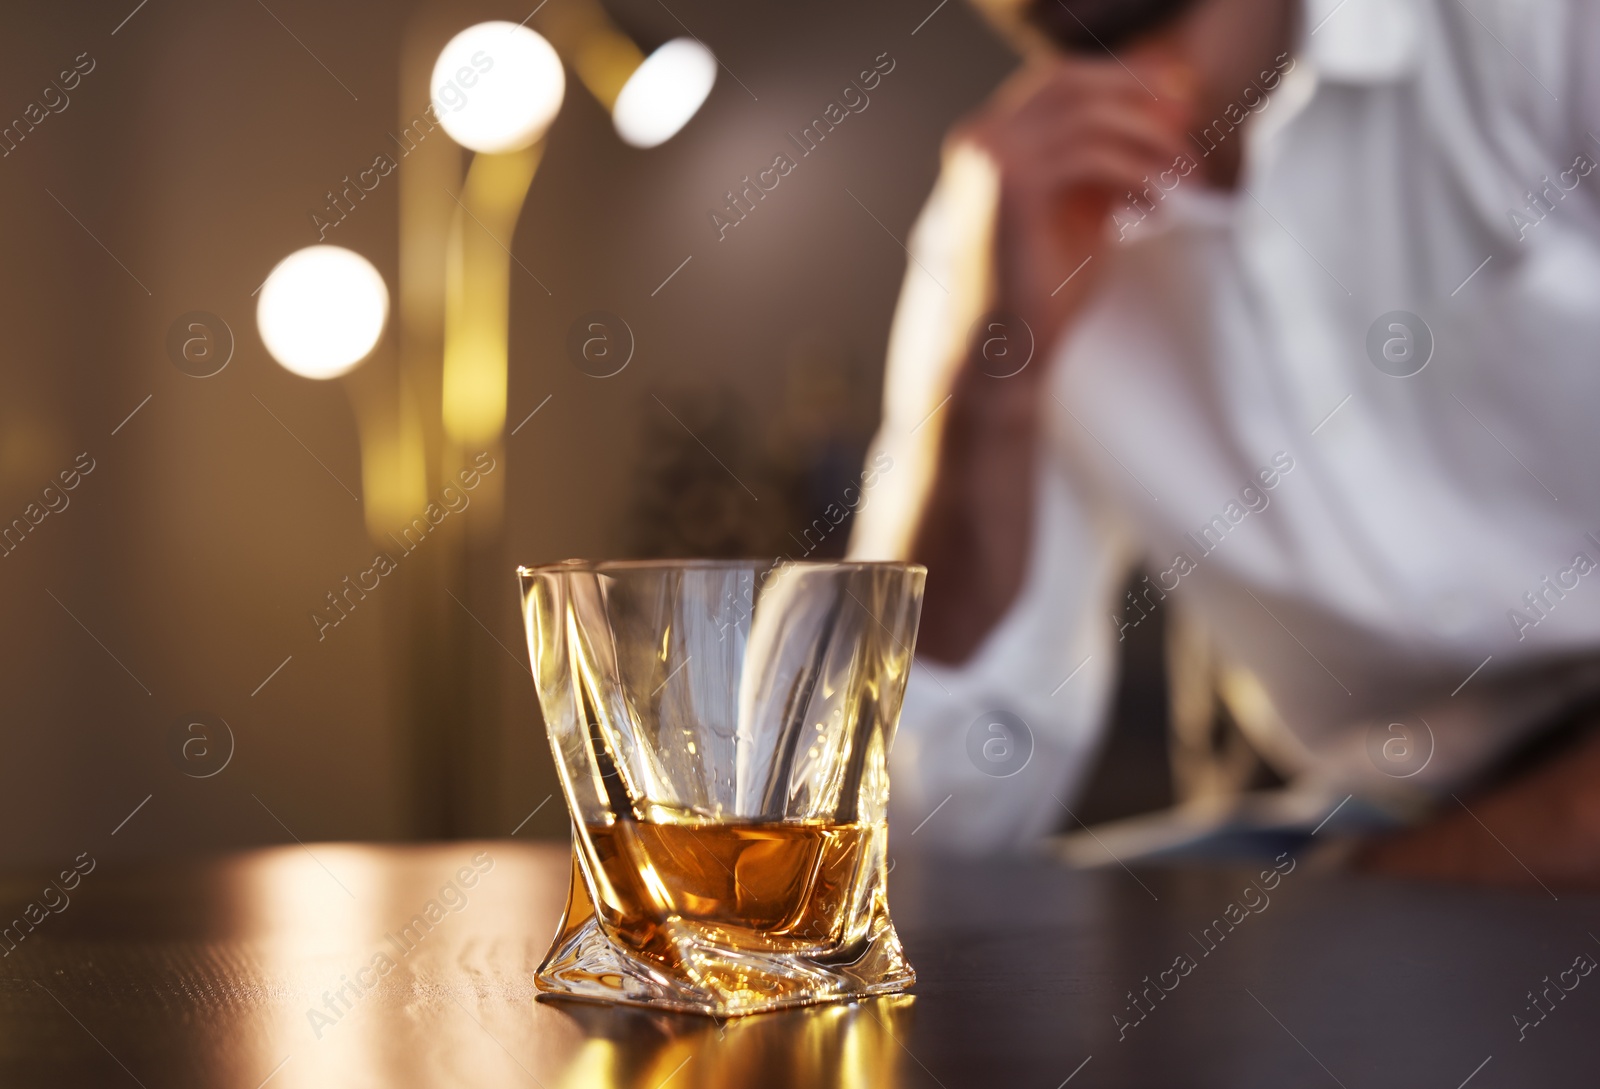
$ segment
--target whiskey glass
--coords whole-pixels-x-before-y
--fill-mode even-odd
[[[889,916],[886,896],[888,759],[912,658],[926,569],[899,563],[716,561],[569,562],[518,570],[534,679],[573,829],[573,871],[565,915],[535,982],[547,994],[727,1016],[905,990],[915,979]]]

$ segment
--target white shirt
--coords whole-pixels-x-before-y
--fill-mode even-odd
[[[963,668],[915,664],[892,758],[892,811],[900,842],[972,850],[1023,845],[1062,824],[1103,733],[1118,658],[1119,626],[1141,614],[1117,598],[1134,563],[1169,587],[1154,607],[1180,608],[1203,623],[1225,664],[1220,686],[1237,719],[1271,763],[1330,799],[1441,796],[1469,781],[1599,680],[1585,660],[1600,654],[1600,219],[1600,4],[1553,0],[1312,0],[1294,66],[1250,126],[1240,191],[1206,191],[1193,173],[1105,257],[1097,295],[1054,352],[1045,421],[1031,557],[1019,600]],[[859,558],[902,558],[931,477],[943,401],[982,305],[993,174],[970,152],[952,156],[918,224],[890,347],[883,425],[869,458],[892,459],[859,514],[851,552]],[[1406,378],[1380,371],[1367,347],[1376,318],[1396,310],[1422,316],[1435,342],[1429,363]],[[1007,741],[986,727],[1001,711],[1022,719],[1032,740],[1027,766],[1004,778]],[[1408,332],[1380,326],[1373,350],[1404,356]],[[998,763],[971,755],[988,738]]]

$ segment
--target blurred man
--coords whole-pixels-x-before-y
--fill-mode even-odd
[[[993,10],[1028,60],[948,141],[942,177],[919,222],[891,342],[884,421],[873,451],[894,461],[855,529],[856,556],[919,559],[930,567],[923,628],[892,772],[899,842],[971,850],[1024,846],[1063,824],[1100,743],[1121,640],[1158,610],[1174,620],[1177,680],[1203,678],[1259,752],[1295,786],[1289,808],[1306,832],[1341,804],[1408,826],[1366,850],[1371,867],[1495,881],[1600,884],[1600,752],[1587,710],[1600,695],[1600,397],[1600,137],[1600,7],[1571,0],[1031,0]]]

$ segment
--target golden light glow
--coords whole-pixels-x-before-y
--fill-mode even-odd
[[[362,511],[370,539],[377,543],[386,543],[388,533],[413,518],[427,503],[427,466],[420,405],[391,370],[364,368],[346,378],[357,418],[361,455],[362,489]]]
[[[494,21],[474,25],[454,36],[441,52],[432,73],[430,96],[441,125],[456,142],[478,153],[499,154],[525,149],[540,140],[558,112],[564,96],[565,76],[559,56],[547,40],[527,27],[505,21]]]
[[[696,40],[687,37],[670,41],[646,58],[635,42],[620,29],[595,0],[566,0],[546,12],[541,23],[555,48],[570,65],[586,88],[612,115],[620,137],[636,147],[653,147],[672,137],[698,110],[714,85],[717,63],[710,50]]]
[[[631,39],[620,33],[607,30],[592,34],[583,40],[573,60],[573,64],[586,88],[609,110],[628,79],[644,60],[644,55]]]
[[[284,368],[306,378],[327,379],[346,373],[369,355],[383,332],[390,300],[382,277],[371,263],[351,250],[319,244],[295,252],[275,266],[260,289],[257,310],[257,326],[267,350]]]
[[[906,1083],[906,1054],[898,1040],[910,1033],[914,1012],[912,995],[896,995],[785,1011],[780,1017],[736,1018],[723,1023],[696,1018],[647,1021],[645,1012],[605,1011],[605,1025],[613,1031],[611,1038],[586,1023],[591,1015],[578,1008],[568,1013],[590,1032],[567,1061],[554,1085],[562,1089],[657,1089],[666,1084],[703,1089],[739,1089],[763,1083],[763,1071],[783,1070],[783,1084],[829,1084],[851,1089],[893,1089]],[[631,1024],[644,1031],[623,1034],[616,1027]]]
[[[665,43],[639,65],[618,94],[613,107],[613,123],[620,137],[631,146],[646,148],[658,146],[672,137],[694,116],[708,96],[715,82],[717,63],[711,51],[695,39],[679,38]]]
[[[505,424],[506,413],[511,256],[509,250],[517,219],[543,150],[543,143],[521,151],[497,155],[479,154],[472,162],[452,225],[446,279],[445,345],[443,371],[443,420],[448,437],[462,446],[482,445],[497,440]]]
[[[560,5],[551,5],[545,10],[541,23],[558,52],[565,58],[586,88],[609,113],[627,81],[645,60],[644,55],[634,42],[620,30],[595,0],[564,0]]]

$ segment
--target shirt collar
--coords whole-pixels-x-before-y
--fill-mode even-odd
[[[1353,84],[1375,84],[1399,81],[1412,73],[1418,51],[1420,35],[1419,0],[1304,0],[1305,29],[1299,54],[1310,62],[1322,81]]]

